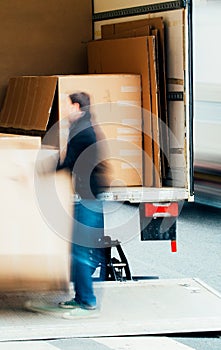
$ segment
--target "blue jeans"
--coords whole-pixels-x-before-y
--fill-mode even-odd
[[[105,251],[102,246],[104,233],[103,205],[101,201],[97,200],[81,200],[80,202],[76,202],[74,210],[74,226],[72,250],[72,256],[71,279],[74,283],[75,295],[75,299],[78,303],[82,303],[90,305],[96,305],[96,297],[93,290],[93,281],[92,276],[97,267],[100,265],[102,266],[103,275],[99,277],[104,280],[105,272]]]

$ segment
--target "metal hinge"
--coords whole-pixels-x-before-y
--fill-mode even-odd
[[[184,99],[184,93],[182,92],[176,91],[178,92],[168,92],[167,95],[167,100],[170,101],[183,101]]]

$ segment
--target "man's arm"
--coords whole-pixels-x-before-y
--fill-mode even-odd
[[[64,160],[61,164],[59,163],[58,162],[57,170],[64,169],[69,169],[72,173],[75,164],[77,160],[80,155],[91,143],[90,137],[88,137],[87,133],[83,132],[85,133],[80,133],[76,136],[75,136],[68,142],[66,155]]]

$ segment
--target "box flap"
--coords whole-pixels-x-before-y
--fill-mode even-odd
[[[57,80],[57,76],[22,76],[20,77],[14,77],[9,80],[9,83],[6,96],[2,110],[0,114],[0,127],[27,130],[34,130],[45,131],[48,123],[56,89]]]

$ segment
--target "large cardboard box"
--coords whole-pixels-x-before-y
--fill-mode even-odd
[[[154,186],[158,187],[162,185],[162,180],[165,176],[167,164],[167,160],[164,155],[164,153],[160,151],[162,143],[164,144],[164,148],[166,147],[165,142],[168,148],[168,136],[165,132],[165,128],[161,125],[168,125],[168,123],[166,89],[166,70],[165,53],[164,22],[162,17],[158,17],[154,18],[148,18],[139,20],[124,22],[107,24],[101,26],[101,33],[102,39],[111,39],[142,36],[148,36],[148,42],[150,78],[151,102],[152,124],[153,151],[154,167]]]
[[[94,116],[93,123],[100,128],[105,137],[106,142],[104,144],[106,156],[111,169],[112,186],[139,186],[143,184],[142,163],[142,131],[141,108],[141,95],[140,76],[136,75],[104,75],[91,75],[67,77],[62,77],[59,81],[59,114],[63,119],[65,108],[66,100],[69,94],[79,91],[83,91],[89,94],[91,98],[91,110]]]
[[[152,132],[151,109],[151,88],[150,67],[148,46],[149,47],[148,37],[144,37],[138,37],[109,40],[96,40],[88,43],[88,68],[90,73],[128,73],[141,74],[142,96],[142,106],[144,110],[143,126],[144,140],[144,186],[154,186],[153,176],[154,166],[153,161]]]
[[[0,149],[40,149],[41,147],[41,138],[37,136],[28,136],[12,134],[8,134],[0,133]]]
[[[1,194],[0,201],[1,220],[0,241],[0,290],[52,290],[69,288],[70,264],[70,246],[72,226],[72,182],[69,174],[64,171],[55,173],[55,168],[58,160],[59,152],[54,150],[15,149],[12,142],[12,148],[0,149],[1,170],[0,175],[0,190]]]
[[[43,144],[60,147],[62,157],[65,149],[68,133],[68,127],[66,121],[66,105],[68,95],[75,92],[83,91],[87,93],[91,96],[91,109],[95,116],[95,123],[97,123],[106,137],[109,153],[108,157],[112,172],[113,186],[139,186],[143,184],[142,149],[142,130],[141,107],[141,84],[139,75],[121,74],[96,74],[94,75],[52,76],[38,77],[16,77],[10,79],[7,93],[5,101],[0,117],[0,126],[8,130],[22,130],[28,134],[31,132],[40,133],[43,138]]]

